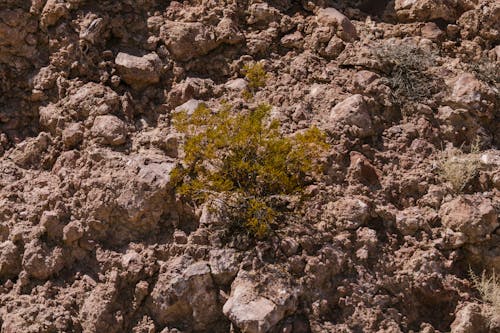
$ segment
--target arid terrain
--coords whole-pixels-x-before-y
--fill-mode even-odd
[[[196,333],[200,332],[287,333],[399,333],[500,333],[500,279],[488,278],[500,272],[500,4],[499,0],[237,0],[0,0],[0,333],[44,333],[67,332],[102,333]],[[214,111],[229,105],[233,113],[246,112],[266,103],[273,119],[279,121],[281,136],[292,136],[314,126],[326,135],[328,143],[320,173],[301,190],[301,195],[282,195],[273,197],[282,211],[265,236],[230,228],[226,218],[213,204],[193,205],[180,198],[170,174],[183,160],[185,136],[172,125],[173,114],[194,111],[202,104]],[[254,84],[251,69],[262,69],[260,84]]]

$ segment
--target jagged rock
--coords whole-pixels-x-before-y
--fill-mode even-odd
[[[45,280],[57,273],[65,266],[65,259],[63,250],[59,247],[51,249],[45,244],[36,239],[26,245],[22,263],[23,268],[28,275],[40,280]]]
[[[119,73],[122,80],[136,89],[140,89],[152,84],[158,83],[160,79],[161,69],[162,65],[161,60],[156,53],[147,54],[141,57],[131,55],[126,53],[120,52],[116,57],[115,62]]]
[[[190,264],[186,258],[180,257],[168,263],[164,268],[166,271],[161,273],[148,301],[148,307],[152,314],[155,321],[163,325],[174,324],[182,324],[186,326],[191,327],[196,331],[205,331],[211,328],[220,317],[220,307],[217,300],[217,292],[210,272],[210,268],[206,262],[199,262]]]
[[[283,284],[277,279],[265,288],[270,295],[264,296],[259,293],[256,282],[251,279],[247,273],[240,273],[232,285],[230,297],[224,305],[223,310],[224,314],[243,332],[254,333],[266,333],[286,316],[292,314],[295,310],[297,306],[297,299],[293,290],[289,289],[289,286]]]
[[[209,263],[211,271],[213,277],[215,282],[219,285],[225,285],[231,282],[237,274],[239,269],[237,259],[237,255],[235,251],[230,249],[222,249],[220,250],[214,250],[210,251],[210,256]]]
[[[124,144],[126,141],[127,135],[127,131],[126,124],[121,120],[117,117],[112,115],[105,115],[103,116],[97,116],[94,121],[91,132],[94,137],[98,138],[101,143],[113,146],[118,146]]]
[[[79,317],[83,331],[83,332],[87,333],[108,332],[113,333],[123,331],[116,319],[113,312],[113,308],[119,295],[118,283],[119,283],[118,277],[115,270],[113,271],[106,282],[98,284],[87,296],[79,312]]]
[[[69,13],[68,4],[62,1],[54,0],[48,0],[43,8],[40,21],[41,26],[45,29],[55,24],[59,19],[68,15]]]
[[[351,21],[344,15],[334,8],[325,8],[319,10],[317,14],[317,20],[319,24],[337,29],[337,33],[340,38],[345,41],[351,42],[357,39],[358,35],[355,27]]]
[[[454,22],[460,15],[465,5],[470,5],[471,1],[465,0],[462,5],[459,1],[453,0],[441,0],[437,1],[433,0],[395,0],[394,8],[398,19],[404,22],[411,21],[430,21],[440,19],[451,22]]]
[[[458,76],[448,82],[452,90],[446,101],[448,105],[457,108],[464,108],[475,113],[480,117],[485,117],[491,120],[494,116],[495,98],[495,92],[484,83],[476,79],[474,75],[466,73]]]
[[[488,332],[487,327],[487,318],[484,317],[482,313],[482,308],[479,304],[473,303],[466,303],[457,311],[455,315],[455,319],[451,325],[451,333],[484,333]]]
[[[461,195],[451,201],[443,204],[439,212],[441,219],[443,225],[455,231],[461,232],[466,236],[469,243],[476,243],[483,240],[499,226],[498,217],[498,213],[490,200],[477,195]]]
[[[73,148],[79,145],[83,139],[84,135],[84,127],[79,123],[70,123],[70,124],[66,126],[62,133],[62,138],[64,145],[68,148]]]
[[[334,224],[341,229],[356,229],[366,223],[369,219],[371,215],[371,208],[366,198],[349,197],[345,197],[336,201],[330,202],[326,205],[323,216],[329,223]]]
[[[332,126],[347,125],[353,127],[353,132],[360,137],[365,137],[373,135],[374,131],[369,109],[368,103],[362,95],[356,94],[347,98],[333,107],[330,113],[329,125]]]
[[[6,241],[1,243],[0,244],[0,280],[17,277],[21,270],[21,253],[19,248],[11,241]]]
[[[193,58],[201,56],[206,54],[219,46],[220,42],[216,38],[215,28],[207,26],[199,22],[178,22],[168,21],[161,27],[161,31],[160,35],[172,56],[177,60],[182,61],[187,61]]]

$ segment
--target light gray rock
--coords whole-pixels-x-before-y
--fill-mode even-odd
[[[261,294],[256,282],[246,273],[240,273],[232,285],[230,297],[224,305],[223,312],[241,331],[249,333],[263,333],[267,332],[271,329],[286,316],[291,314],[297,309],[297,297],[294,290],[277,278],[265,287],[264,295]]]
[[[140,89],[145,87],[148,85],[158,83],[160,79],[162,64],[161,60],[156,53],[147,54],[141,57],[135,56],[121,52],[117,56],[115,60],[121,79],[134,88]]]

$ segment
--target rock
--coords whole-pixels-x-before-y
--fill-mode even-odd
[[[220,307],[217,300],[217,290],[212,279],[209,265],[205,262],[200,262],[189,264],[189,260],[183,257],[178,257],[163,267],[167,270],[160,274],[157,282],[147,302],[147,305],[151,312],[153,319],[162,325],[177,324],[181,324],[190,327],[196,331],[206,331],[210,329],[220,317]]]
[[[329,125],[333,127],[341,125],[348,125],[353,127],[353,132],[360,137],[367,137],[373,135],[374,131],[368,104],[362,95],[356,94],[347,98],[333,107],[330,113]]]
[[[476,79],[474,75],[467,73],[460,75],[453,79],[447,82],[451,89],[451,94],[447,97],[446,102],[449,106],[456,108],[462,108],[466,109],[480,117],[485,117],[491,120],[494,116],[495,100],[495,93],[484,83]]]
[[[340,229],[356,229],[366,223],[371,218],[371,209],[365,198],[351,197],[347,196],[335,201],[329,202],[324,209],[323,217],[328,223],[333,224]]]
[[[343,40],[347,42],[351,42],[357,39],[358,35],[355,27],[351,21],[344,15],[334,8],[328,8],[320,9],[317,13],[317,21],[322,25],[332,27],[337,29],[337,33],[339,37]]]
[[[450,228],[451,230],[463,233],[467,238],[467,243],[475,243],[483,241],[489,235],[499,226],[498,217],[498,213],[490,200],[478,195],[460,195],[451,201],[442,205],[439,213],[443,226]]]
[[[79,313],[79,317],[83,331],[91,333],[104,332],[114,333],[123,331],[120,327],[115,318],[113,308],[119,295],[119,291],[116,284],[118,283],[116,271],[113,271],[108,281],[99,284],[85,297]]]
[[[245,39],[244,35],[240,32],[237,23],[232,19],[228,17],[225,17],[218,23],[215,29],[216,36],[218,41],[227,44],[233,45],[238,44],[244,41]]]
[[[82,141],[83,140],[84,128],[80,123],[70,123],[70,124],[66,126],[62,133],[62,138],[64,145],[68,148],[73,148],[79,145]]]
[[[211,26],[207,26],[199,22],[181,22],[167,21],[161,28],[160,36],[167,47],[173,58],[179,61],[187,61],[200,56],[205,55],[219,46],[221,42],[216,39],[215,29]]]
[[[344,50],[345,46],[344,42],[338,37],[337,36],[333,36],[330,40],[327,45],[321,53],[321,55],[325,56],[326,58],[333,59],[337,58],[343,50]]]
[[[459,16],[459,9],[456,1],[444,0],[437,1],[433,0],[395,0],[394,8],[398,19],[403,22],[409,22],[421,21],[425,22],[440,19],[450,22],[455,21]]]
[[[432,22],[427,22],[421,29],[421,34],[423,38],[426,38],[430,40],[435,42],[440,41],[444,38],[444,32],[438,27],[436,23]]]
[[[455,315],[455,318],[451,325],[451,333],[487,333],[487,319],[482,314],[482,308],[479,304],[473,303],[466,303],[461,305]]]
[[[303,47],[304,43],[304,39],[302,33],[299,31],[295,31],[294,33],[283,36],[280,42],[283,46],[287,48],[293,48],[300,49]]]
[[[22,266],[28,275],[40,280],[45,280],[57,273],[64,267],[65,263],[63,250],[58,247],[51,249],[45,244],[36,239],[26,245],[24,255],[22,261]]]
[[[411,207],[404,210],[397,212],[396,217],[396,228],[404,235],[414,235],[417,231],[422,230],[430,230],[429,221],[437,217],[435,212],[431,209],[425,209],[417,207]]]
[[[78,221],[73,221],[64,226],[63,231],[63,241],[68,245],[78,240],[84,235],[84,231],[82,226],[80,222]]]
[[[248,85],[248,81],[242,78],[237,78],[239,79],[234,79],[229,81],[225,83],[224,87],[229,90],[240,91],[242,91],[246,89]]]
[[[187,112],[188,115],[192,114],[192,113],[204,102],[199,100],[193,99],[191,99],[189,100],[183,104],[175,108],[175,113],[183,111]]]
[[[41,16],[40,21],[41,26],[45,29],[55,24],[59,19],[68,15],[69,13],[68,4],[64,2],[56,0],[48,0],[43,8]]]
[[[126,142],[127,134],[127,128],[125,123],[117,117],[112,115],[106,115],[102,116],[97,116],[94,121],[91,131],[92,135],[98,139],[101,143],[113,146],[118,146],[123,144]]]
[[[152,84],[159,83],[162,65],[161,58],[155,53],[150,53],[140,57],[131,55],[126,53],[120,52],[116,57],[115,61],[120,78],[135,89],[140,89]]]
[[[247,273],[240,273],[231,286],[231,294],[223,308],[224,315],[228,317],[241,331],[249,333],[266,333],[285,317],[293,313],[297,306],[297,298],[293,290],[276,279],[269,285],[265,287],[274,297],[260,295],[256,283],[249,277]]]
[[[216,250],[211,250],[209,255],[210,255],[209,263],[212,275],[216,284],[221,285],[226,285],[232,282],[232,281],[237,274],[239,269],[236,252],[231,249],[218,249]]]
[[[17,277],[21,270],[21,253],[18,247],[11,241],[0,242],[0,281],[3,280]]]

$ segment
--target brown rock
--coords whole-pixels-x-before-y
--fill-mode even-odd
[[[492,204],[491,201],[479,195],[461,195],[453,200],[442,205],[439,213],[443,225],[455,231],[461,232],[465,234],[469,243],[476,243],[483,240],[499,226],[498,217],[498,213]]]
[[[349,125],[353,127],[353,132],[360,137],[367,137],[373,135],[374,131],[368,104],[362,95],[357,94],[349,97],[332,108],[330,113],[329,126]]]
[[[120,52],[116,57],[115,62],[121,78],[124,81],[135,89],[140,89],[152,84],[158,83],[160,79],[160,75],[162,66],[161,60],[156,53],[151,53],[140,57],[131,55],[126,53]]]
[[[105,115],[103,116],[97,116],[94,121],[91,131],[92,135],[98,139],[101,143],[113,146],[118,146],[124,144],[126,141],[127,135],[127,131],[126,124],[121,120],[117,117],[112,115]]]
[[[355,27],[351,21],[344,15],[334,8],[326,8],[320,9],[317,13],[317,20],[320,24],[333,27],[337,29],[338,36],[344,40],[344,41],[351,42],[357,39],[358,35]]]
[[[21,254],[19,249],[13,242],[9,241],[4,242],[0,243],[0,280],[6,279],[13,278],[17,277],[21,270]]]

